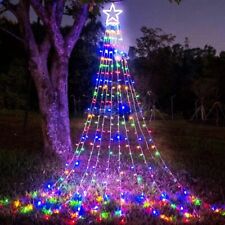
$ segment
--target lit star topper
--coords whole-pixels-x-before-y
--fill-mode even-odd
[[[103,10],[103,11],[107,16],[106,25],[118,25],[119,23],[119,15],[123,12],[122,10],[118,10],[116,9],[114,4],[112,2],[110,9],[106,10]]]

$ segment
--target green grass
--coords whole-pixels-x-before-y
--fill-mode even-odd
[[[154,139],[163,157],[174,173],[178,175],[185,174],[187,182],[190,183],[191,187],[200,197],[209,199],[213,202],[225,202],[225,128],[219,128],[211,126],[195,124],[187,121],[152,121],[150,125]],[[0,142],[0,183],[0,196],[8,196],[12,197],[24,194],[27,191],[31,191],[36,189],[45,182],[58,174],[63,165],[56,156],[43,152],[41,134],[40,117],[37,113],[29,115],[28,123],[25,131],[23,128],[23,112],[14,112],[2,111],[0,114],[0,125],[1,129]],[[71,122],[72,136],[74,141],[79,135],[83,126],[83,119],[73,119]],[[5,222],[4,225],[12,223]]]
[[[220,128],[204,125],[198,125],[185,121],[157,121],[151,123],[154,137],[163,157],[169,165],[172,170],[177,174],[186,174],[187,180],[191,184],[193,189],[203,197],[206,196],[213,201],[218,201],[225,202],[225,128]]]

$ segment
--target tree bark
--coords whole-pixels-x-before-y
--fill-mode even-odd
[[[61,24],[65,5],[65,1],[61,0],[53,1],[29,0],[20,0],[16,3],[12,4],[7,0],[3,0],[4,6],[15,15],[18,21],[21,32],[23,36],[24,44],[29,60],[29,70],[36,87],[38,94],[39,102],[39,106],[42,118],[42,129],[44,144],[44,149],[58,154],[61,158],[65,158],[72,149],[70,130],[68,103],[68,64],[70,55],[80,35],[82,29],[87,19],[88,15],[89,4],[85,3],[81,5],[80,12],[77,14],[69,33],[65,36],[62,35],[61,30]],[[31,25],[30,11],[32,7],[42,22],[46,32],[42,43],[37,43]]]
[[[46,61],[38,65],[31,60],[30,63],[30,72],[35,82],[36,87],[38,91],[39,102],[39,106],[42,118],[42,129],[44,144],[44,149],[48,152],[54,152],[58,154],[61,158],[65,158],[72,149],[70,130],[69,116],[67,92],[68,92],[68,81],[67,77],[68,65],[68,59],[64,57],[63,60],[57,59],[55,57],[50,74],[46,69]],[[39,60],[40,63],[40,57]]]

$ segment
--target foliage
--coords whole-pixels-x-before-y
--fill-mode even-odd
[[[154,53],[154,51],[160,48],[162,48],[170,44],[174,41],[175,36],[174,36],[170,34],[166,34],[162,32],[162,29],[158,28],[155,29],[151,28],[143,27],[142,26],[141,31],[143,35],[142,37],[137,39],[137,48],[136,50],[139,56],[142,57],[146,57],[150,58],[152,53]]]
[[[0,58],[2,65],[0,68],[0,104],[1,108],[10,109],[24,109],[28,107],[31,110],[38,111],[38,103],[37,94],[32,80],[29,78],[27,68],[26,56],[21,42],[14,39],[11,35],[0,30]],[[97,72],[99,40],[101,39],[104,30],[102,24],[92,17],[85,26],[83,30],[76,46],[71,55],[69,66],[69,92],[68,96],[70,109],[72,116],[79,112],[80,114],[87,106],[92,91],[93,75]],[[43,40],[43,26],[35,22],[32,25],[38,44]],[[10,32],[18,35],[17,25],[8,21],[2,20],[1,22],[2,28],[6,29]],[[71,28],[68,26],[63,28],[63,33],[66,33]],[[76,112],[74,111],[76,107]]]
[[[95,20],[91,20],[84,28],[80,38],[71,56],[69,67],[69,101],[71,116],[75,115],[82,113],[86,109],[89,104],[91,97],[93,86],[94,75],[98,69],[98,57],[99,41],[103,34],[104,29],[101,23]]]
[[[165,39],[161,38],[162,36],[158,34],[159,29],[147,28],[142,28],[143,36],[137,39],[136,52],[131,58],[130,65],[133,69],[133,73],[136,77],[136,81],[140,91],[144,97],[143,102],[150,104],[155,104],[162,110],[170,114],[171,100],[173,96],[175,103],[175,111],[189,117],[194,113],[195,104],[201,102],[204,97],[204,104],[207,110],[208,111],[216,100],[224,104],[225,102],[224,88],[221,87],[224,85],[224,72],[225,68],[224,59],[224,53],[222,52],[218,55],[213,47],[207,45],[203,48],[191,48],[190,49],[187,38],[184,44],[175,44],[171,45],[171,40],[174,40],[174,36],[170,34],[164,34]],[[146,94],[151,90],[151,96]]]

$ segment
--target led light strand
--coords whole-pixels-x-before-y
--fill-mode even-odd
[[[121,174],[121,150],[120,137],[118,140],[118,160],[119,164],[118,169],[119,176],[120,190],[120,204],[121,216],[123,212],[122,209],[122,202],[123,204],[122,195],[122,183],[121,179],[122,181]],[[118,93],[120,96],[119,91],[119,70],[117,62],[116,61],[116,66],[117,82],[117,98],[116,96],[117,100],[117,109],[119,112],[119,102]],[[120,134],[120,116],[118,113],[117,130],[119,136]]]

